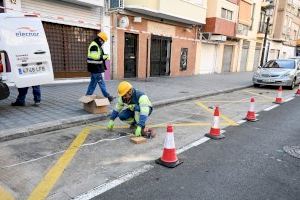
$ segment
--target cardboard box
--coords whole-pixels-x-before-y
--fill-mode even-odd
[[[107,113],[108,111],[108,105],[110,105],[110,103],[108,99],[101,96],[94,95],[91,95],[87,96],[83,96],[78,100],[83,103],[84,110],[90,113],[97,114]]]

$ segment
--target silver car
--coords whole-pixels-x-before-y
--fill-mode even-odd
[[[288,86],[291,90],[292,89],[300,82],[300,59],[296,58],[291,58],[293,59],[281,59],[271,60],[269,61],[261,67],[259,67],[253,75],[253,83],[255,87],[262,85],[284,86]]]

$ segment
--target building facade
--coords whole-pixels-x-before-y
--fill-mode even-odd
[[[111,12],[112,26],[112,57],[113,61],[112,66],[112,76],[114,79],[131,78],[142,78],[161,76],[182,76],[193,75],[195,71],[195,64],[197,61],[197,47],[198,43],[197,36],[199,27],[205,23],[206,9],[206,0],[174,0],[171,5],[167,0],[140,1],[142,0],[125,0],[121,6],[119,1],[111,1],[112,4],[110,8]]]
[[[196,73],[200,74],[213,73],[230,72],[234,72],[237,70],[238,42],[236,38],[236,31],[238,16],[239,7],[238,5],[239,1],[235,0],[217,0],[215,1],[207,1],[207,8],[206,23],[203,27],[201,36],[200,59],[200,64],[199,69]]]
[[[268,35],[268,39],[266,47],[265,61],[272,59],[283,58],[287,58],[295,56],[296,52],[297,40],[299,38],[300,16],[300,0],[276,0],[271,2],[273,5],[273,7],[270,18],[271,18],[270,29]],[[262,22],[266,12],[264,7],[262,7]],[[266,5],[270,4],[270,1],[264,1]]]

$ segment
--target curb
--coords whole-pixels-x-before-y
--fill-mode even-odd
[[[22,128],[9,129],[4,131],[0,131],[0,142],[2,142],[16,139],[31,136],[48,132],[55,131],[72,127],[92,123],[98,121],[102,121],[106,119],[110,114],[100,115],[87,114],[87,115],[80,116],[59,120],[43,123],[33,125]],[[232,88],[225,90],[219,90],[199,95],[191,95],[183,97],[176,98],[163,100],[154,102],[153,105],[154,108],[157,108],[173,104],[205,97],[214,95],[219,94],[227,93],[242,89],[248,88],[252,86],[250,83],[249,85]]]

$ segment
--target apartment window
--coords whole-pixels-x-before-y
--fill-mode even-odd
[[[256,4],[254,2],[252,6],[251,20],[251,27],[250,25],[249,30],[252,30],[254,18],[255,8]]]
[[[265,11],[261,11],[260,17],[259,30],[258,29],[259,33],[264,33],[266,29],[266,20],[267,16],[266,18],[266,12]]]
[[[225,19],[232,20],[233,18],[233,11],[227,10],[229,9],[222,8],[221,13],[221,17]]]
[[[4,1],[2,0],[0,0],[0,7],[4,7]],[[0,13],[4,13],[4,9],[2,8],[0,8]]]
[[[239,22],[238,26],[237,33],[241,35],[247,35],[248,33],[249,27],[243,24],[240,24]]]

